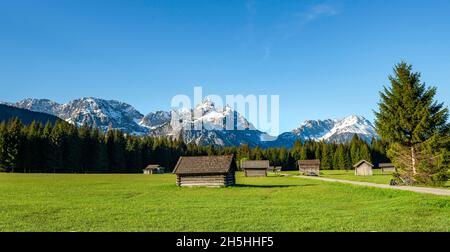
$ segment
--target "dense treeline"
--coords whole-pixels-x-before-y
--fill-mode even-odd
[[[17,118],[0,124],[0,170],[14,172],[97,173],[132,173],[141,172],[142,168],[151,163],[159,164],[172,170],[181,155],[212,155],[235,154],[236,160],[247,159],[269,159],[272,165],[281,166],[285,169],[295,169],[295,161],[301,159],[321,159],[322,169],[350,169],[354,163],[362,159],[374,162],[386,161],[385,146],[380,141],[374,140],[369,144],[355,136],[349,144],[332,144],[321,142],[306,141],[305,143],[296,142],[293,148],[276,148],[262,149],[258,147],[250,149],[246,144],[239,147],[223,147],[187,145],[181,141],[162,137],[158,138],[146,136],[133,136],[124,134],[120,131],[112,129],[105,133],[97,129],[86,126],[79,127],[60,121],[53,124],[49,123],[45,125],[35,122],[28,125],[22,124]]]

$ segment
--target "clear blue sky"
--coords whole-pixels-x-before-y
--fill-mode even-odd
[[[170,109],[170,99],[177,94],[192,95],[194,85],[203,86],[205,94],[279,94],[281,110],[281,131],[290,130],[306,119],[338,118],[352,114],[362,115],[372,120],[381,87],[387,84],[387,75],[391,73],[393,64],[405,59],[421,72],[424,82],[438,87],[438,99],[450,105],[450,0],[418,1],[411,0],[383,1],[379,0],[327,1],[284,1],[178,0],[138,1],[48,0],[0,0],[0,101],[16,101],[27,97],[48,98],[63,103],[75,98],[90,96],[123,101],[129,103],[145,114],[151,111]]]

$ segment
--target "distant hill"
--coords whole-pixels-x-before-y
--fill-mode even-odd
[[[40,123],[45,124],[50,121],[53,125],[56,121],[62,120],[61,119],[55,116],[49,114],[38,112],[36,112],[11,106],[2,104],[0,104],[0,122],[7,121],[13,118],[18,118],[25,124],[29,124],[33,121],[42,122]]]

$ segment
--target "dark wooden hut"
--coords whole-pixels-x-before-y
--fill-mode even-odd
[[[358,163],[354,165],[355,171],[355,175],[360,176],[371,176],[373,175],[373,171],[372,170],[374,166],[369,162],[365,160],[362,160],[358,162]]]
[[[299,160],[298,163],[299,172],[304,175],[311,176],[319,176],[320,172],[320,160],[316,159],[317,160]]]
[[[395,172],[396,172],[396,170],[395,166],[391,163],[380,163],[379,166],[380,170],[381,168],[382,173]]]
[[[246,177],[263,177],[267,176],[267,171],[270,167],[269,160],[242,160],[241,163],[241,167],[244,171]]]
[[[176,183],[179,186],[205,186],[212,187],[231,186],[235,184],[235,176],[236,166],[232,156],[200,156],[194,157],[182,156],[178,161],[173,172],[177,176]]]

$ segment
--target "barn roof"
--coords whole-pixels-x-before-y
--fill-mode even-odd
[[[233,167],[233,156],[229,155],[229,156],[184,156],[180,157],[174,169],[173,173],[178,174],[213,174],[228,173]]]
[[[161,168],[160,165],[156,164],[150,164],[143,169],[145,170],[151,170]]]
[[[242,160],[241,163],[241,168],[246,169],[265,169],[269,168],[270,164],[269,165],[269,160]]]
[[[361,164],[366,163],[372,167],[374,167],[374,165],[369,162],[365,160],[362,160],[360,161],[356,164],[354,166],[355,168],[360,166]]]
[[[298,160],[298,164],[301,165],[319,165],[320,167],[320,161],[319,159],[316,159],[312,160]]]
[[[382,168],[395,167],[394,164],[390,163],[379,163],[379,167]]]

